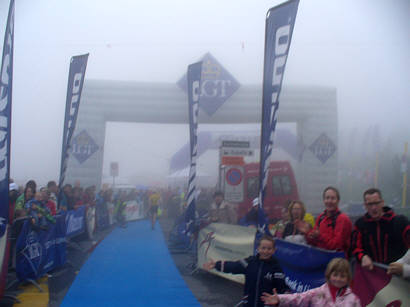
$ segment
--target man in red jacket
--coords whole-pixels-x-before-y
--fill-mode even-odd
[[[336,188],[329,186],[323,191],[323,200],[325,207],[324,212],[320,214],[316,220],[315,226],[312,230],[304,229],[298,229],[302,232],[306,234],[306,238],[308,243],[314,246],[325,249],[330,250],[344,251],[347,257],[350,245],[350,239],[352,228],[352,223],[347,215],[341,212],[338,207],[340,196],[339,192]]]
[[[372,188],[365,191],[363,195],[364,203],[367,213],[356,221],[352,238],[352,244],[353,254],[361,264],[364,267],[370,270],[373,269],[373,261],[385,264],[397,261],[405,254],[410,246],[410,224],[408,219],[402,215],[396,215],[391,208],[384,206],[384,202],[380,189]]]

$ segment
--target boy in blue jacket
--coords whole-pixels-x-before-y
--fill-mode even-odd
[[[264,305],[261,298],[263,292],[271,293],[275,287],[279,293],[290,291],[284,280],[284,274],[278,262],[273,256],[275,249],[275,242],[270,236],[263,236],[259,242],[258,250],[258,254],[238,261],[217,261],[211,260],[203,265],[204,269],[208,270],[215,269],[221,272],[236,274],[245,274],[244,299],[244,306],[251,307],[263,307]]]

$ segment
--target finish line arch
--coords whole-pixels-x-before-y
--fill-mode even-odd
[[[75,132],[66,175],[65,183],[73,183],[78,180],[85,186],[94,185],[101,186],[106,121],[149,123],[188,123],[187,95],[174,83],[151,83],[99,80],[85,80]],[[295,122],[297,126],[297,137],[304,141],[305,148],[302,158],[295,170],[300,197],[307,205],[311,212],[319,212],[323,207],[321,196],[324,187],[337,184],[338,136],[338,126],[336,89],[325,87],[290,86],[282,88],[278,118],[278,122]],[[200,111],[199,124],[261,123],[262,85],[242,85],[212,116]]]

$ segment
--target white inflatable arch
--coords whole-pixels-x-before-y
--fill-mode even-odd
[[[86,80],[84,85],[80,108],[74,137],[76,144],[72,149],[83,157],[82,162],[70,155],[65,183],[74,183],[77,179],[85,186],[92,185],[101,186],[106,121],[150,123],[188,123],[187,95],[176,84],[166,83],[145,83],[99,80]],[[278,119],[282,122],[296,122],[298,137],[302,140],[306,147],[302,158],[295,170],[301,199],[306,202],[311,212],[319,212],[323,207],[321,199],[321,193],[325,186],[337,184],[338,136],[336,89],[324,87],[302,87],[290,86],[282,89]],[[258,85],[242,85],[239,89],[221,106],[213,116],[209,116],[204,112],[200,112],[199,123],[259,123],[261,118],[262,87]],[[81,133],[82,137],[78,138]]]

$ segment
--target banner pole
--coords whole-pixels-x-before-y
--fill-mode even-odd
[[[402,208],[405,208],[406,206],[407,185],[407,156],[408,146],[408,142],[405,142],[403,158],[402,164],[403,176],[403,180],[402,199]]]
[[[374,186],[376,189],[378,185],[378,181],[379,165],[379,152],[376,152],[376,160],[374,180]]]

